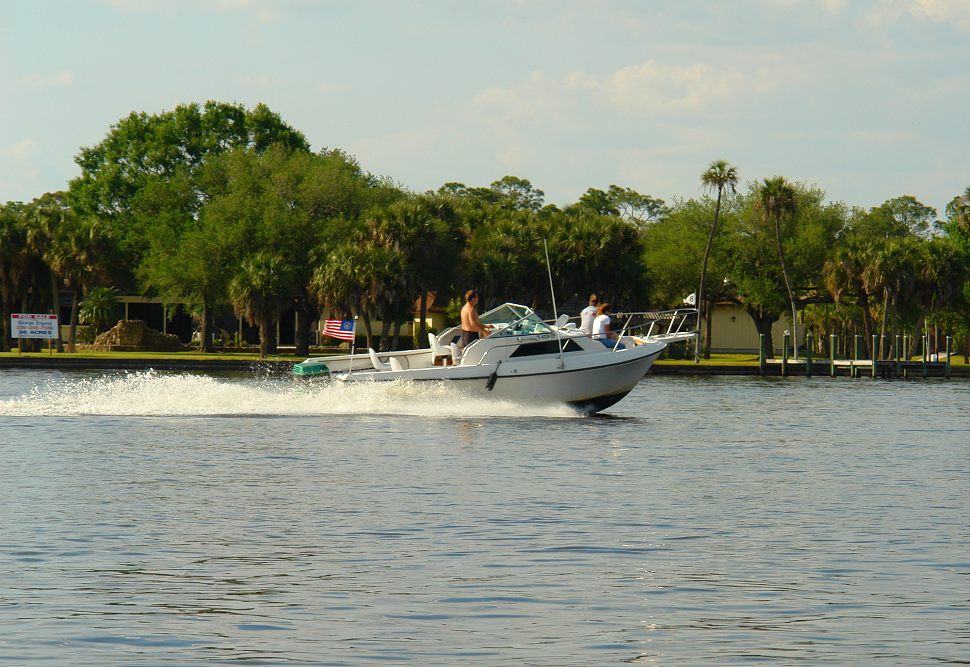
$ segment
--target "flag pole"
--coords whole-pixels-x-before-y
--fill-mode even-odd
[[[351,352],[348,372],[348,376],[352,374],[354,355],[355,351],[356,331],[357,315],[354,316],[353,324],[351,344]]]

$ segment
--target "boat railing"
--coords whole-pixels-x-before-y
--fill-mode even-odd
[[[672,310],[652,311],[627,311],[615,313],[616,318],[625,320],[623,329],[634,335],[641,335],[647,338],[675,338],[680,339],[695,336],[697,332],[698,312],[697,308],[681,308]]]
[[[625,311],[613,313],[613,317],[622,322],[621,332],[648,337],[671,337],[684,338],[696,335],[698,312],[696,308],[680,308],[679,309],[652,311]],[[567,322],[580,321],[579,316],[567,318]],[[542,320],[549,325],[555,324],[556,320]]]

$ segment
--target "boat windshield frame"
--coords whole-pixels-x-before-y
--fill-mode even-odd
[[[513,303],[505,303],[481,315],[479,319],[482,323],[493,327],[493,331],[487,337],[494,338],[554,333],[553,329],[539,318],[531,308]]]

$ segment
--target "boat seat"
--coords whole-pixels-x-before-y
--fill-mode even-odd
[[[401,371],[405,370],[405,369],[401,362],[398,358],[394,357],[389,357],[389,363],[390,369],[394,371]]]
[[[428,331],[428,338],[432,355],[432,363],[434,366],[447,365],[453,361],[451,350],[445,347],[438,339],[434,333]]]
[[[569,314],[564,313],[559,316],[555,322],[555,327],[560,328],[565,326],[569,319]]]
[[[565,330],[575,330],[578,328],[576,323],[574,322],[566,322],[568,323],[564,324],[562,328]]]
[[[374,368],[379,371],[384,371],[391,370],[393,363],[385,363],[380,360],[376,352],[372,348],[368,348],[368,352],[370,357],[371,362]],[[395,361],[392,357],[391,362]]]
[[[460,365],[461,363],[462,354],[461,351],[456,343],[450,343],[449,347],[451,351],[451,356],[453,365]]]

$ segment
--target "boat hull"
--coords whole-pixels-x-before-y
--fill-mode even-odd
[[[650,345],[622,351],[590,355],[574,360],[566,359],[560,369],[558,360],[546,360],[493,365],[459,366],[429,369],[417,369],[398,372],[363,372],[337,377],[346,382],[389,381],[433,381],[453,383],[458,390],[469,395],[536,404],[561,403],[570,404],[587,413],[597,412],[613,405],[627,395],[643,377],[666,345]]]

